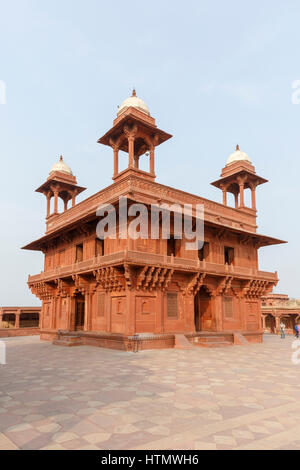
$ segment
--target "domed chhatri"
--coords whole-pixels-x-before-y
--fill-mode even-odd
[[[150,112],[148,107],[146,103],[141,99],[136,96],[136,93],[135,88],[132,93],[132,96],[124,100],[120,107],[119,107],[117,115],[119,116],[121,114],[127,109],[130,107],[133,107],[146,114],[150,116]]]
[[[50,175],[55,172],[60,172],[73,176],[73,174],[71,168],[63,161],[63,157],[61,155],[60,158],[58,162],[53,165],[49,173]]]
[[[239,145],[237,145],[236,148],[236,150],[231,154],[227,160],[226,166],[227,166],[238,161],[246,161],[251,164],[251,160],[248,155],[244,152],[240,150]]]

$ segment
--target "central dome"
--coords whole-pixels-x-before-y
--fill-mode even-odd
[[[236,150],[231,154],[227,160],[226,166],[227,166],[238,161],[246,161],[251,164],[251,161],[248,155],[244,152],[240,150],[238,144],[236,147]]]
[[[132,96],[124,100],[122,104],[119,107],[117,115],[119,116],[123,112],[130,107],[133,107],[139,110],[148,115],[150,115],[150,112],[148,107],[146,103],[141,99],[136,96],[136,92],[137,91],[133,90]]]
[[[63,157],[61,155],[59,161],[60,162],[55,163],[51,169],[49,173],[50,175],[55,172],[57,171],[60,172],[73,176],[73,174],[70,167],[63,161]]]

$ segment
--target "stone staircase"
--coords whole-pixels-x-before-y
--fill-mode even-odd
[[[174,348],[177,349],[193,349],[194,347],[192,343],[188,340],[184,334],[175,334],[175,341]]]
[[[194,346],[202,347],[207,348],[218,348],[232,346],[234,345],[233,339],[233,335],[216,335],[210,334],[208,335],[203,335],[195,336],[189,340],[193,341],[192,342]]]
[[[68,347],[78,346],[83,345],[83,342],[81,337],[79,336],[71,335],[67,335],[59,334],[53,341],[53,345],[63,346]]]

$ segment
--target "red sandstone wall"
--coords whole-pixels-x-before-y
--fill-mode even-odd
[[[11,328],[13,329],[0,329],[0,338],[11,337],[26,336],[39,335],[40,333],[40,329],[38,328],[25,328],[15,329]]]

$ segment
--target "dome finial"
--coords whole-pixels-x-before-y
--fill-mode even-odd
[[[144,113],[150,116],[150,112],[148,107],[146,103],[141,99],[137,97],[135,88],[133,88],[132,94],[129,98],[125,99],[121,105],[119,106],[117,116],[119,116],[125,111],[129,108],[131,107],[135,108]]]
[[[68,174],[69,175],[73,176],[72,170],[71,169],[63,160],[63,156],[61,155],[58,162],[54,164],[50,171],[50,175],[56,171]]]
[[[251,160],[247,154],[245,152],[241,151],[239,145],[236,145],[236,148],[234,152],[228,157],[227,161],[226,166],[238,161],[245,161],[251,164]]]

